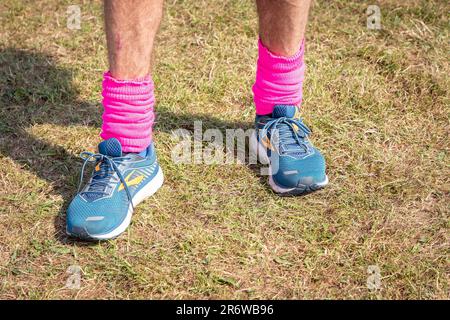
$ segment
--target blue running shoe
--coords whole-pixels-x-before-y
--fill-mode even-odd
[[[155,150],[153,144],[140,154],[134,153],[123,153],[121,144],[117,139],[111,138],[100,143],[98,147],[99,153],[82,152],[81,156],[84,162],[81,172],[80,185],[78,193],[69,205],[67,212],[67,234],[76,237],[87,240],[103,240],[115,238],[127,229],[130,223],[134,207],[148,197],[154,194],[163,184],[163,173],[158,164]],[[88,183],[80,190],[85,168],[88,163],[95,163],[95,169]]]
[[[257,155],[258,159],[261,163],[269,165],[269,183],[272,189],[280,195],[303,195],[322,188],[326,186],[329,181],[325,172],[325,161],[320,151],[313,146],[308,139],[310,130],[297,115],[298,107],[291,105],[276,105],[271,115],[256,116],[255,123],[256,130],[250,140],[250,147],[253,153]]]

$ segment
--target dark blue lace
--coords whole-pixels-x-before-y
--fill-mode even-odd
[[[102,154],[97,153],[93,153],[85,151],[80,154],[80,156],[84,161],[81,172],[79,184],[78,189],[79,194],[82,185],[84,174],[85,168],[88,163],[100,163],[100,170],[94,172],[91,182],[87,190],[82,192],[87,194],[92,193],[98,193],[105,194],[105,191],[110,182],[111,177],[112,177],[111,173],[115,172],[124,186],[128,198],[134,210],[131,194],[123,176],[121,172],[118,167],[118,165],[121,161],[129,159],[129,157],[117,157],[113,158]]]
[[[269,138],[268,134],[274,129],[277,130],[277,134],[279,139],[278,141],[283,144],[286,148],[284,150],[286,154],[299,153],[298,147],[299,145],[303,149],[305,153],[309,153],[311,150],[310,146],[308,143],[307,137],[312,131],[303,123],[301,119],[282,117],[278,118],[274,118],[268,121],[260,131],[260,136],[262,140],[266,137]],[[289,149],[288,146],[292,146],[294,148]],[[294,127],[297,126],[298,130]],[[271,132],[271,138],[273,135]]]

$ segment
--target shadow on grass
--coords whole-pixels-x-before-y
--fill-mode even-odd
[[[62,196],[64,203],[54,221],[57,232],[55,236],[61,243],[72,244],[76,241],[65,235],[65,211],[76,191],[82,160],[66,151],[63,147],[46,142],[27,132],[27,128],[37,124],[52,124],[64,126],[73,125],[89,126],[97,128],[100,133],[101,115],[101,104],[92,104],[79,99],[77,90],[72,83],[72,74],[70,70],[57,66],[53,58],[45,54],[11,48],[0,49],[0,156],[8,157],[40,178],[50,182],[54,190]],[[228,122],[203,115],[199,116],[187,114],[182,115],[166,111],[160,106],[157,111],[158,123],[154,131],[170,132],[181,127],[192,131],[194,121],[201,120],[203,124],[203,130],[211,128],[241,128],[245,130],[251,127],[251,123],[237,122]],[[249,166],[253,171],[258,172],[257,166]]]

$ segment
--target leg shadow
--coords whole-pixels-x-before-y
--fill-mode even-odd
[[[51,56],[41,53],[12,48],[0,49],[0,157],[8,157],[40,178],[49,182],[54,190],[61,195],[64,200],[64,206],[55,218],[56,238],[66,243],[65,228],[65,209],[77,186],[77,177],[81,163],[77,157],[66,151],[63,147],[46,142],[31,134],[30,127],[41,124],[72,125],[80,125],[98,127],[100,111],[99,107],[77,99],[78,93],[72,83],[72,74],[70,70],[58,67],[55,61]]]
[[[11,48],[0,49],[0,157],[7,157],[18,163],[25,169],[50,183],[54,190],[63,197],[64,203],[54,222],[57,231],[55,237],[66,245],[76,242],[65,235],[65,212],[77,188],[81,163],[80,159],[70,153],[62,147],[44,141],[29,133],[29,128],[37,124],[53,124],[63,126],[71,125],[90,126],[100,131],[101,117],[102,110],[99,104],[92,104],[78,99],[78,92],[73,83],[71,70],[59,67],[53,57],[42,53]],[[223,121],[209,116],[175,113],[165,110],[163,106],[159,106],[157,110],[158,121],[155,127],[155,131],[168,132],[181,128],[193,131],[194,121],[202,121],[203,130],[211,128],[220,129],[225,137],[225,129],[239,128],[246,130],[252,127],[252,123]],[[251,169],[258,174],[258,166],[252,164]],[[88,245],[93,243],[84,243]]]

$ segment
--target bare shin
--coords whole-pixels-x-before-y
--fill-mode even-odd
[[[311,0],[256,0],[259,19],[259,32],[261,40],[268,49],[275,54],[283,56],[292,56],[300,49],[301,42],[304,37]]]
[[[154,41],[162,16],[163,0],[104,0],[104,7],[105,23],[109,62],[111,75],[118,79],[127,80],[139,78],[149,74],[151,67],[151,58]]]

